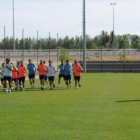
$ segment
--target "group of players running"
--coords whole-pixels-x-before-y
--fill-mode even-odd
[[[40,81],[41,89],[42,90],[46,89],[45,88],[45,83],[47,83],[47,85],[49,81],[50,89],[51,91],[54,87],[55,89],[55,76],[57,72],[59,72],[58,83],[58,87],[60,87],[60,82],[62,77],[63,78],[68,89],[72,87],[71,82],[71,74],[72,72],[74,77],[75,83],[75,88],[78,89],[78,86],[81,87],[80,81],[81,75],[82,70],[83,70],[79,63],[75,60],[73,64],[71,65],[69,64],[69,60],[66,60],[65,65],[63,60],[61,63],[56,70],[55,66],[53,66],[52,61],[49,61],[48,67],[45,60],[40,60],[40,64],[36,67],[34,63],[33,64],[31,59],[29,59],[29,64],[28,62],[27,66],[24,65],[23,60],[17,62],[16,66],[12,63],[11,63],[9,58],[6,58],[6,59],[5,63],[2,63],[0,74],[1,76],[1,85],[3,85],[3,89],[5,93],[11,93],[14,89],[17,90],[18,88],[22,91],[26,90],[25,89],[25,81],[26,73],[28,73],[28,77],[30,81],[31,88],[35,88],[35,80],[36,72],[38,71]],[[7,82],[9,85],[9,91],[7,88]],[[13,88],[13,84],[15,84],[15,88]]]

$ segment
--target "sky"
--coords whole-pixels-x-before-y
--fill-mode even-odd
[[[15,33],[16,37],[21,38],[22,36],[22,29],[24,29],[24,36],[27,37],[31,36],[32,37],[36,37],[37,29],[39,32],[39,37],[48,37],[49,32],[51,33],[51,37],[56,37],[58,32],[59,37],[64,37],[67,35],[71,37],[80,36],[82,35],[82,0],[15,0]],[[113,7],[109,4],[113,2],[118,3],[115,7],[115,34],[135,34],[140,35],[140,29],[139,31],[140,23],[140,14],[139,16],[140,10],[139,6],[140,4],[140,0],[113,0],[115,1],[109,0],[86,0],[86,33],[92,37],[100,34],[102,30],[109,32],[111,32],[113,27]],[[0,39],[2,39],[4,35],[3,34],[3,27],[6,26],[6,36],[12,36],[12,0],[0,0]]]

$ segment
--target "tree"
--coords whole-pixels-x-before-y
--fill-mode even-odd
[[[63,48],[61,50],[60,48],[60,53],[59,60],[71,60],[71,58],[69,56],[67,51]]]

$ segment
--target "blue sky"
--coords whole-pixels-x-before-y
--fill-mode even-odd
[[[44,37],[48,36],[48,33],[51,32],[51,36],[56,37],[57,32],[61,38],[67,35],[71,37],[71,36],[82,35],[82,0],[15,0],[15,15],[16,37],[21,38],[21,31],[23,27],[25,30],[25,37],[31,36],[36,38],[36,32],[38,29],[40,37]],[[140,6],[140,0],[118,0],[114,1],[110,0],[86,0],[86,30],[87,34],[92,37],[98,34],[103,30],[110,32],[112,29],[112,6],[110,6],[110,2],[116,2],[117,4],[115,7],[115,34],[135,34],[140,35],[139,29],[140,21],[139,15],[140,11],[139,4]],[[3,26],[6,26],[6,36],[12,36],[12,0],[0,0],[0,39],[4,38],[3,37]]]

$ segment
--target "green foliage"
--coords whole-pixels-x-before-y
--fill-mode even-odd
[[[60,56],[59,54],[59,60],[65,60],[63,61],[68,60],[72,60],[69,56],[67,51],[63,48],[61,48],[60,50],[59,48],[59,52]]]
[[[131,59],[127,57],[126,56],[124,53],[123,55],[119,55],[119,57],[118,61],[129,61],[130,63]]]
[[[40,38],[37,44],[37,40],[34,38],[25,38],[24,40],[16,38],[15,41],[16,49],[23,49],[23,43],[25,42],[25,47],[24,49],[55,49],[59,46],[61,46],[61,48],[68,49],[78,49],[82,48],[82,38],[77,36],[71,38],[67,36],[63,38],[59,38],[57,41],[56,38]],[[114,35],[114,44],[116,49],[124,49],[122,48],[129,49],[140,49],[140,36],[136,35],[124,34],[126,35]],[[112,48],[111,43],[112,45],[113,37],[113,32],[109,33],[105,31],[101,31],[101,33],[93,38],[88,35],[86,35],[86,45],[87,49],[100,49],[100,46],[106,47],[106,43],[108,43],[111,45],[108,47]],[[12,49],[13,47],[13,38],[6,37],[5,39],[0,42],[0,49]]]

